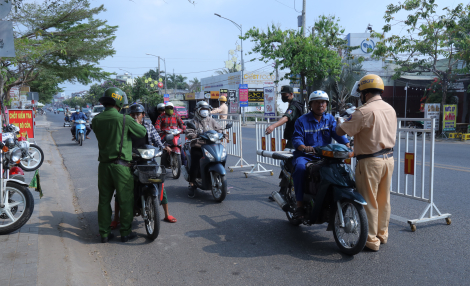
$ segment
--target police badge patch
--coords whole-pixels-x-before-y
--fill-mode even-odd
[[[352,119],[352,115],[350,115],[348,119],[345,121],[350,121]]]
[[[289,109],[287,112],[287,114],[292,114],[292,110]]]

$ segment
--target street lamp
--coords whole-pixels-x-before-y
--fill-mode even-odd
[[[132,82],[132,86],[134,83],[133,74],[130,72],[126,70],[120,68],[118,69],[131,74]],[[127,84],[127,79],[126,82]]]
[[[158,56],[152,54],[146,53],[146,55],[153,56],[158,58],[160,59],[158,60],[163,59],[164,63],[165,73],[165,94],[167,94],[167,79],[166,66],[166,62],[165,58],[160,58],[162,57]]]
[[[243,39],[241,39],[241,84],[245,83],[244,82],[244,69],[243,50]],[[216,13],[214,13],[214,15],[227,20],[233,23],[240,31],[240,37],[243,37],[242,26],[242,25],[235,23],[235,22]],[[243,116],[243,124],[245,124],[245,116]],[[245,112],[245,108],[243,108],[243,115]]]

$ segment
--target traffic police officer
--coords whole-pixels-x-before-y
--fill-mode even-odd
[[[103,97],[98,100],[105,107],[105,111],[94,117],[92,121],[93,130],[98,141],[99,154],[98,181],[99,196],[98,215],[99,230],[101,237],[101,242],[105,243],[114,236],[110,228],[112,210],[110,204],[115,189],[116,191],[116,198],[120,206],[120,219],[121,225],[120,229],[121,241],[125,242],[136,237],[136,234],[131,232],[131,226],[134,214],[133,212],[134,196],[133,190],[134,184],[129,162],[132,160],[132,142],[130,136],[131,134],[138,138],[143,138],[147,132],[144,126],[136,122],[133,118],[128,115],[123,115],[119,113],[122,107],[127,104],[127,96],[121,89],[112,87],[106,90]]]
[[[299,117],[303,115],[303,107],[301,103],[294,99],[293,87],[286,85],[281,87],[281,100],[284,102],[288,102],[289,104],[288,108],[280,120],[267,127],[265,132],[267,135],[273,132],[275,128],[276,128],[286,123],[283,138],[287,140],[286,148],[293,148],[292,141],[292,136],[294,132],[294,125],[296,121]]]
[[[296,121],[294,133],[292,139],[293,145],[296,150],[294,153],[294,164],[295,168],[293,173],[294,189],[296,195],[297,207],[296,216],[302,215],[303,211],[303,186],[305,179],[306,163],[312,160],[319,159],[313,155],[305,154],[314,152],[314,148],[331,144],[333,137],[339,144],[346,144],[349,148],[349,140],[344,136],[338,136],[335,131],[336,127],[336,122],[334,118],[331,114],[325,113],[329,100],[328,93],[318,90],[311,93],[309,97],[309,106],[310,112],[302,116]]]
[[[371,74],[363,77],[353,89],[352,96],[359,96],[364,105],[359,108],[343,123],[337,127],[336,132],[340,135],[347,134],[354,137],[355,144],[354,151],[358,161],[356,168],[356,185],[359,193],[363,196],[367,203],[364,207],[368,218],[368,235],[366,247],[374,251],[378,251],[381,243],[387,243],[388,237],[388,228],[391,210],[390,205],[390,186],[394,168],[393,149],[395,144],[397,125],[396,113],[392,106],[382,100],[381,94],[384,90],[383,80],[377,75]]]

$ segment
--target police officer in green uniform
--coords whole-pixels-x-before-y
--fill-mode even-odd
[[[284,124],[287,124],[284,131],[283,138],[287,140],[285,148],[294,148],[292,142],[292,136],[294,132],[294,128],[296,120],[302,115],[303,115],[304,111],[302,104],[294,99],[293,87],[286,85],[281,87],[281,100],[284,102],[289,102],[289,106],[281,119],[266,128],[265,132],[267,135],[273,132],[275,128],[276,128]],[[274,201],[273,196],[269,196],[270,201]]]
[[[134,198],[133,188],[134,184],[133,177],[131,173],[130,162],[132,158],[132,142],[130,136],[131,134],[138,138],[143,138],[147,132],[145,127],[137,123],[133,118],[128,115],[123,115],[119,113],[122,107],[128,103],[126,94],[121,89],[112,87],[106,90],[103,97],[98,100],[105,107],[105,111],[94,117],[92,121],[93,130],[98,141],[99,154],[98,181],[99,196],[98,215],[99,232],[101,236],[101,242],[105,243],[114,237],[110,227],[112,213],[112,209],[110,203],[115,190],[116,190],[116,198],[120,206],[120,219],[121,225],[120,229],[121,241],[125,242],[136,237],[135,233],[131,232],[131,226],[134,214],[133,210]]]
[[[267,135],[273,132],[275,128],[276,128],[286,123],[283,138],[287,140],[286,148],[294,148],[292,144],[292,136],[294,132],[294,126],[296,121],[304,112],[304,110],[301,103],[294,99],[293,87],[286,85],[282,86],[280,94],[283,102],[289,102],[289,106],[283,116],[280,120],[267,127],[265,132]]]

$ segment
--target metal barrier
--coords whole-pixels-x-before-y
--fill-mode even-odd
[[[256,139],[256,150],[270,151],[274,151],[278,153],[286,152],[288,153],[292,152],[289,149],[285,150],[286,141],[283,137],[285,126],[286,125],[282,125],[276,128],[273,132],[266,136],[265,132],[266,128],[272,124],[268,119],[268,122],[255,121]],[[248,177],[248,174],[263,173],[270,173],[271,177],[274,174],[272,169],[268,170],[261,164],[265,164],[279,167],[281,161],[271,158],[262,156],[257,154],[256,157],[256,163],[250,171],[244,172],[246,177]]]
[[[428,203],[418,219],[407,219],[392,214],[390,218],[400,221],[409,223],[412,231],[416,231],[416,224],[442,219],[446,219],[447,224],[451,224],[450,216],[452,215],[447,213],[442,214],[434,203],[433,195],[434,179],[434,162],[435,140],[435,119],[419,118],[420,119],[398,118],[397,140],[396,147],[397,164],[395,180],[395,188],[392,179],[391,193],[395,195],[409,198]],[[423,129],[402,127],[402,121],[431,121],[431,129]],[[402,151],[401,136],[405,132],[404,170],[402,170]],[[427,142],[430,144],[429,153],[429,164],[426,160],[426,139],[427,135],[431,139]],[[414,145],[410,153],[409,151],[410,135],[412,136]],[[420,177],[420,186],[418,186],[417,178],[418,174]],[[417,165],[420,165],[421,170],[417,173]],[[421,153],[420,159],[418,164],[418,152]],[[417,137],[421,137],[421,143],[420,145]],[[437,213],[437,215],[432,214],[434,209]],[[405,178],[401,180],[403,171]],[[423,149],[418,151],[418,145]]]
[[[242,128],[241,115],[237,114],[228,114],[228,119],[215,119],[221,127],[225,128],[228,123],[232,123],[234,125],[229,129],[224,131],[228,137],[224,141],[224,145],[226,149],[227,154],[240,158],[237,163],[233,166],[228,167],[232,173],[234,168],[254,167],[254,164],[250,164],[243,159],[242,136]]]

